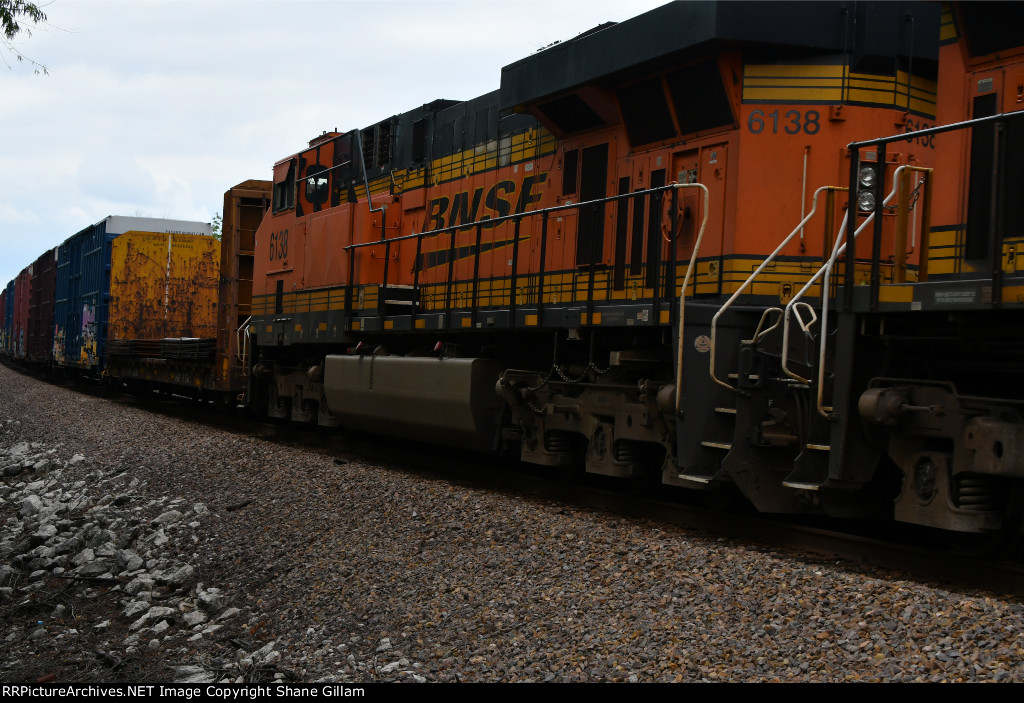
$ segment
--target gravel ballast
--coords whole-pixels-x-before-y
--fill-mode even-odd
[[[452,481],[248,437],[47,384],[0,365],[0,680],[5,682],[438,681],[673,682],[1024,681],[1024,608],[1016,599],[980,591],[948,590],[876,572],[544,500],[460,485]]]

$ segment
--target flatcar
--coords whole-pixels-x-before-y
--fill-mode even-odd
[[[110,304],[107,357],[103,373],[105,378],[144,392],[158,391],[213,401],[224,407],[233,407],[244,401],[246,383],[244,334],[240,333],[250,315],[254,241],[256,229],[269,205],[270,182],[250,180],[242,183],[225,192],[222,224],[219,240],[201,233],[138,231],[125,233],[112,240],[110,263]]]

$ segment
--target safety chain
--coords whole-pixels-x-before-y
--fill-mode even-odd
[[[917,182],[917,184],[909,197],[908,211],[912,213],[919,198],[922,185],[926,182],[927,178],[923,178]],[[898,208],[898,205],[890,205],[884,206],[884,210],[891,212],[896,212]]]
[[[524,403],[534,414],[540,416],[544,414],[542,410],[534,405],[525,395],[523,397]]]
[[[552,368],[564,382],[575,385],[583,382],[587,377],[587,372],[592,372],[597,376],[603,375],[609,371],[609,369],[600,369],[591,361],[590,361],[579,378],[575,379],[570,378],[555,364]]]
[[[542,410],[533,405],[529,400],[528,396],[536,392],[546,385],[554,372],[564,382],[573,385],[578,385],[586,380],[588,372],[592,372],[597,376],[601,376],[608,372],[611,368],[601,369],[599,368],[590,360],[582,375],[576,379],[569,378],[560,368],[556,363],[551,368],[544,376],[539,384],[535,386],[520,389],[519,392],[526,406],[537,415],[543,414]]]
[[[560,368],[557,364],[552,366],[552,370],[565,382],[571,384],[578,384],[585,380],[589,366],[580,377],[576,379],[569,378]]]
[[[546,385],[552,375],[550,369],[541,380],[541,381],[537,386],[525,388],[520,391],[525,396],[526,393],[531,393],[536,391]]]
[[[541,380],[539,384],[533,387],[522,388],[519,392],[525,405],[536,415],[543,415],[543,411],[535,406],[530,400],[528,396],[534,393],[546,385],[552,375],[550,369]]]

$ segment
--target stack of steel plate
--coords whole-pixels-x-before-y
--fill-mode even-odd
[[[107,353],[112,356],[131,357],[144,357],[159,358],[162,354],[162,342],[158,340],[134,339],[115,339],[113,340],[108,340]]]
[[[216,340],[212,338],[166,338],[161,341],[161,357],[168,359],[208,359],[214,356],[216,349]]]

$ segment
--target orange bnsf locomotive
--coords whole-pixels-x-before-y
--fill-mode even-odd
[[[358,131],[326,133],[274,167],[272,208],[257,231],[252,317],[248,324],[250,401],[278,418],[488,450],[510,450],[529,463],[742,496],[761,512],[889,519],[979,535],[1017,533],[1024,459],[1018,459],[1022,395],[1014,391],[1022,342],[1013,256],[1020,208],[1001,199],[1019,183],[1018,123],[1006,116],[949,134],[935,126],[1019,110],[1020,78],[1006,58],[1020,49],[974,2],[954,9],[931,3],[674,3],[616,25],[603,26],[507,66],[499,90],[465,102],[439,100]]]
[[[1020,301],[1014,255],[1021,233],[1020,200],[1008,196],[1021,186],[1020,110],[1024,61],[1010,22],[992,22],[985,4],[674,2],[626,22],[602,26],[503,68],[499,90],[467,102],[436,101],[358,131],[326,133],[274,167],[272,208],[257,231],[252,317],[248,324],[249,400],[272,416],[472,448],[515,452],[526,462],[743,497],[760,512],[893,519],[987,539],[1017,534],[1024,473],[1022,407]],[[937,126],[969,120],[959,131]]]
[[[512,455],[554,471],[581,471],[636,485],[690,488],[713,504],[740,501],[763,513],[871,519],[935,528],[927,533],[978,551],[1006,550],[1021,537],[1024,475],[1024,280],[1015,258],[1024,241],[1024,43],[1014,31],[1024,18],[1020,3],[838,2],[674,2],[623,23],[604,25],[503,68],[499,90],[469,101],[438,100],[357,131],[325,133],[273,167],[273,182],[249,181],[227,192],[219,268],[200,246],[167,248],[168,275],[209,279],[209,293],[181,291],[188,308],[162,300],[190,329],[148,324],[146,292],[154,287],[140,268],[111,281],[110,321],[99,329],[98,365],[105,377],[125,385],[224,400],[237,394],[250,409],[276,418]],[[14,282],[0,294],[4,349],[19,354],[22,319],[34,324],[21,287]],[[195,331],[200,309],[216,337]],[[147,246],[141,233],[124,245]],[[114,261],[134,262],[129,248]]]

